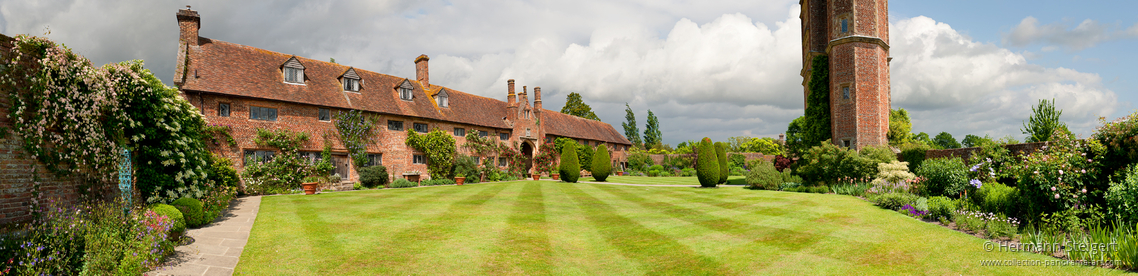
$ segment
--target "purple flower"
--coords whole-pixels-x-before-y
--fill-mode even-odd
[[[971,181],[970,179],[970,184],[976,187],[976,188],[980,188],[982,186],[982,182],[976,179],[972,179]]]

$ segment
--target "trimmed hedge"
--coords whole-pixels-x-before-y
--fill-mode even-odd
[[[169,231],[171,234],[184,232],[186,227],[186,221],[182,213],[175,207],[170,205],[158,203],[150,206],[149,209],[160,215],[166,216],[168,218],[172,221],[172,225]]]
[[[719,167],[718,156],[716,155],[714,146],[710,139],[705,136],[697,147],[698,152],[697,173],[697,177],[702,187],[715,187],[719,180],[720,172]]]
[[[611,158],[606,145],[603,144],[598,146],[592,158],[591,173],[596,181],[604,182],[611,173]]]
[[[201,202],[195,198],[184,197],[174,201],[170,204],[178,209],[182,214],[186,222],[186,226],[193,228],[199,227],[208,223],[206,220]]]
[[[721,184],[726,183],[729,175],[730,169],[728,165],[726,153],[726,149],[727,145],[723,142],[718,142],[714,144],[718,163],[719,167],[720,177],[717,184]]]
[[[389,181],[389,176],[385,167],[380,165],[381,166],[372,166],[359,169],[359,180],[362,186],[371,189],[371,188],[382,187]]]
[[[400,188],[417,187],[419,183],[412,182],[404,178],[401,178],[397,179],[389,185],[391,189],[392,188]]]
[[[579,161],[577,154],[575,143],[567,143],[562,147],[559,171],[560,177],[563,182],[576,183],[580,176],[580,167],[578,163]]]

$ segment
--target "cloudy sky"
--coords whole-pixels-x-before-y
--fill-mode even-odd
[[[175,12],[189,4],[201,14],[203,37],[323,60],[334,58],[339,63],[397,76],[414,77],[413,59],[421,53],[431,56],[431,83],[505,100],[505,79],[516,79],[519,85],[543,87],[546,108],[559,110],[569,92],[579,92],[602,120],[620,129],[626,102],[634,109],[642,132],[648,109],[658,115],[666,144],[707,137],[718,140],[740,135],[773,137],[785,132],[788,122],[803,114],[799,8],[797,0],[737,1],[526,1],[504,0],[462,1],[183,1],[0,0],[0,33],[44,35],[69,46],[98,64],[141,58],[168,85],[172,79],[178,33]],[[1134,112],[1138,93],[1138,59],[1138,19],[1133,1],[933,1],[890,0],[892,107],[911,110],[915,132],[938,133],[945,130],[960,139],[967,134],[1001,136],[1010,135],[1022,140],[1021,125],[1038,99],[1056,99],[1063,120],[1084,137],[1092,132],[1100,117],[1115,118]]]

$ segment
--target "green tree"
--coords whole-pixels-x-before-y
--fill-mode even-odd
[[[1056,110],[1054,103],[1054,99],[1050,100],[1040,100],[1038,104],[1032,108],[1033,114],[1023,126],[1022,133],[1028,135],[1026,142],[1030,143],[1039,142],[1050,141],[1052,133],[1057,130],[1066,130],[1066,125],[1060,121],[1062,110]]]
[[[595,153],[594,147],[587,145],[582,145],[578,144],[575,148],[576,148],[578,159],[578,163],[581,169],[587,171],[592,171],[592,159]]]
[[[912,126],[908,112],[903,108],[895,110],[890,109],[889,128],[889,132],[886,134],[890,144],[897,145],[910,141],[912,135],[911,130]]]
[[[648,114],[645,132],[644,133],[644,145],[645,149],[657,147],[662,143],[662,134],[659,128],[659,124],[657,118],[651,110],[648,110]]]
[[[640,137],[638,126],[636,121],[634,113],[626,102],[626,122],[621,124],[624,129],[624,133],[634,147],[642,147],[642,141]]]
[[[782,155],[783,153],[782,148],[774,138],[766,137],[761,138],[754,138],[749,141],[742,146],[744,152],[756,152],[761,153],[765,155]]]
[[[456,152],[456,141],[453,135],[439,129],[435,129],[429,133],[424,135],[420,135],[412,129],[407,129],[407,136],[405,144],[415,149],[425,153],[429,172],[431,177],[435,179],[452,178],[453,168]]]
[[[803,126],[803,139],[809,147],[816,146],[821,142],[826,140],[830,140],[832,136],[831,127],[831,116],[829,104],[830,100],[828,61],[828,57],[824,55],[819,55],[814,58],[812,65],[811,79],[808,85],[810,92],[807,98],[807,105],[805,113],[805,123]]]
[[[590,106],[584,103],[581,97],[581,95],[575,92],[571,92],[567,97],[566,105],[561,109],[561,113],[567,114],[587,119],[601,121],[595,114],[592,110]]]
[[[946,132],[941,132],[933,138],[933,142],[941,148],[944,149],[951,149],[960,148],[961,145],[957,141],[952,135]]]
[[[928,134],[924,132],[919,132],[921,133],[915,134],[913,135],[912,140],[917,142],[936,147],[938,145],[933,142],[933,141]]]
[[[728,145],[727,150],[729,152],[744,152],[748,149],[744,146],[754,138],[747,136],[735,136],[733,137],[729,137],[727,140]]]
[[[592,157],[591,172],[595,180],[602,182],[604,182],[611,173],[611,158],[606,145],[602,144],[597,149]]]
[[[789,154],[792,156],[802,156],[803,153],[814,145],[807,144],[804,138],[805,116],[801,116],[791,121],[786,132],[786,143],[788,147]]]
[[[697,171],[697,177],[702,187],[715,187],[719,180],[719,173],[718,158],[715,152],[715,148],[712,142],[709,138],[705,137],[698,146],[697,161],[696,167]]]
[[[963,147],[978,147],[990,143],[995,143],[992,138],[986,135],[982,137],[975,135],[969,134],[963,139],[961,141]]]
[[[729,174],[728,159],[726,151],[727,144],[723,142],[716,142],[715,145],[715,151],[719,168],[719,179],[716,184],[722,184],[726,182]]]
[[[576,183],[580,175],[580,167],[578,163],[579,161],[576,149],[576,143],[565,143],[561,150],[561,156],[559,169],[559,173],[563,182]]]

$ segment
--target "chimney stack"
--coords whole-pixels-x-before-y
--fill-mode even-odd
[[[192,46],[198,46],[198,42],[200,25],[200,15],[195,11],[191,10],[188,4],[185,9],[180,9],[177,13],[177,18],[180,29],[180,40],[182,43],[186,43]]]
[[[526,103],[523,105],[527,106],[529,105],[529,101],[527,95],[528,90],[527,86],[523,86],[523,91],[518,95],[520,96],[519,103]]]
[[[430,88],[428,63],[429,59],[427,55],[423,54],[425,55],[421,55],[415,59],[417,79],[423,86],[425,90],[426,89]]]
[[[513,79],[509,79],[508,81],[507,79],[508,89],[508,106],[516,106],[515,82],[515,80]]]
[[[535,87],[534,94],[535,92],[535,97],[534,104],[535,112],[540,112],[542,109],[541,91],[540,87]]]

